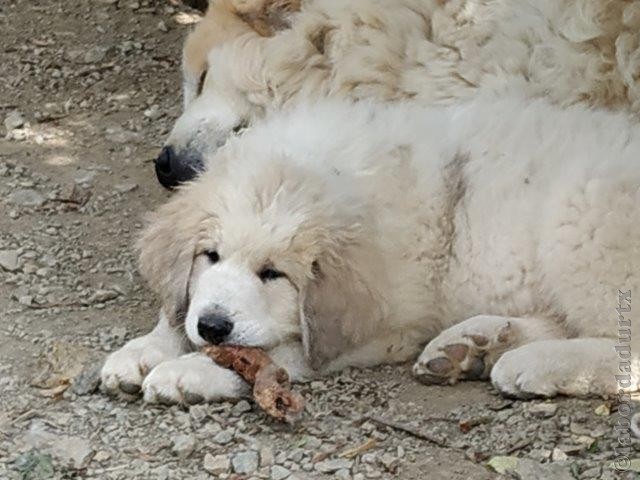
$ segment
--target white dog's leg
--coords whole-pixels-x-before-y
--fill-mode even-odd
[[[189,404],[239,398],[249,395],[250,390],[247,384],[235,372],[219,366],[205,355],[198,353],[192,353],[160,364],[153,369],[145,379],[143,384],[144,398],[146,402],[171,404],[176,403]],[[308,379],[313,375],[304,358],[303,350],[300,342],[293,342],[288,344],[284,344],[269,351],[270,357],[279,365],[287,370],[292,381],[300,381]]]
[[[488,378],[492,367],[505,351],[536,340],[565,337],[562,330],[554,320],[535,318],[520,318],[484,315],[479,315],[466,320],[449,328],[441,333],[426,346],[413,368],[414,373],[422,382],[432,384],[455,383],[461,379],[474,380]]]
[[[639,385],[638,370],[638,357],[626,359],[620,358],[616,349],[616,340],[597,338],[576,338],[578,339],[546,340],[534,342],[505,353],[496,363],[491,373],[492,383],[503,395],[520,398],[529,398],[535,396],[549,397],[560,394],[571,396],[594,396],[610,397],[617,394],[621,388],[626,391],[636,391]]]
[[[240,376],[231,370],[221,367],[204,354],[196,352],[166,361],[156,366],[145,379],[142,386],[145,401],[151,403],[173,404],[177,403],[188,404],[240,398],[249,394],[250,390],[247,385]]]
[[[113,353],[107,358],[101,371],[102,389],[108,393],[130,395],[137,394],[140,390],[145,375],[153,368],[160,363],[179,356],[185,352],[185,346],[183,337],[176,329],[171,327],[165,315],[161,312],[156,327],[148,334],[131,340],[120,349]]]

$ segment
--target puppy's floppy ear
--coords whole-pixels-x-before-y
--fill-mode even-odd
[[[367,248],[360,245],[353,245],[341,251],[337,257],[334,253],[322,255],[313,265],[313,277],[301,293],[300,313],[305,354],[312,368],[317,369],[342,354],[360,346],[378,330],[384,315],[384,300],[380,294],[376,271],[378,267]]]
[[[202,232],[210,221],[203,211],[198,210],[194,202],[189,202],[185,192],[181,191],[175,194],[173,198],[150,216],[148,225],[137,242],[137,248],[139,252],[139,270],[153,291],[161,297],[163,310],[172,325],[176,325],[183,321],[188,307],[188,283],[196,248]]]

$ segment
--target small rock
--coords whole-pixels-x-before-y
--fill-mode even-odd
[[[570,471],[569,467],[565,465],[556,463],[551,463],[541,464],[528,459],[519,459],[517,468],[515,470],[516,475],[522,480],[552,479],[555,480],[574,480],[574,478]]]
[[[89,64],[102,62],[106,57],[108,50],[107,48],[95,46],[89,49],[85,54],[83,58],[83,62]]]
[[[351,479],[351,475],[349,470],[347,469],[341,469],[334,473],[334,478],[341,480],[349,480]]]
[[[111,454],[107,451],[103,450],[99,450],[101,451],[96,452],[93,459],[98,462],[106,461],[107,460],[111,458]]]
[[[330,459],[320,462],[316,463],[314,469],[322,473],[332,473],[342,469],[350,469],[353,462],[349,460],[345,459]]]
[[[223,445],[228,443],[232,441],[234,436],[233,430],[229,429],[220,432],[213,437],[213,441],[219,444]]]
[[[115,299],[119,296],[119,293],[113,290],[100,289],[95,291],[89,298],[88,301],[89,304],[100,303]]]
[[[169,30],[167,25],[162,19],[158,24],[157,26],[158,30],[162,31],[163,32],[168,32]]]
[[[235,454],[231,461],[233,468],[233,472],[240,474],[249,474],[254,472],[258,468],[259,464],[259,459],[258,452],[250,450]]]
[[[265,467],[273,465],[275,461],[273,448],[266,446],[260,449],[260,466]]]
[[[51,456],[47,454],[43,454],[32,452],[31,452],[20,455],[14,462],[14,466],[21,474],[20,478],[37,480],[44,479],[53,478],[54,474],[54,468],[52,462]]]
[[[18,205],[32,207],[37,207],[41,206],[45,203],[46,199],[40,193],[33,189],[21,188],[23,189],[17,189],[8,196],[8,200],[13,203]]]
[[[229,471],[231,464],[229,459],[227,455],[214,455],[207,453],[204,458],[203,465],[204,470],[214,475],[219,475],[223,473],[227,473]]]
[[[81,170],[76,171],[73,176],[75,184],[86,185],[90,184],[97,174],[97,172],[95,171],[84,170],[80,169]]]
[[[189,414],[196,424],[201,424],[207,416],[207,412],[208,410],[207,405],[193,405],[189,407]]]
[[[275,480],[283,480],[290,476],[291,472],[287,469],[283,467],[278,465],[275,465],[271,467],[270,479]]]
[[[18,297],[18,302],[22,305],[26,306],[30,306],[33,305],[34,299],[35,298],[31,295],[22,295]]]
[[[594,467],[589,469],[585,470],[580,473],[580,478],[601,478],[601,471],[600,467]]]
[[[161,117],[162,115],[159,105],[155,104],[148,108],[143,112],[144,116],[150,119],[151,120],[155,120]]]
[[[389,471],[392,471],[396,466],[398,462],[398,460],[392,455],[388,453],[386,453],[381,456],[379,460],[382,465]]]
[[[531,405],[529,409],[529,413],[533,416],[537,418],[548,418],[556,414],[557,410],[557,404],[551,403],[542,403],[536,404]]]
[[[19,268],[19,256],[17,250],[0,250],[0,268],[10,272],[16,272]]]
[[[5,129],[6,127],[7,132],[23,127],[25,123],[25,120],[21,112],[14,110],[8,114],[5,118],[4,123]]]
[[[74,380],[71,389],[73,393],[81,396],[90,394],[96,391],[100,384],[100,378],[101,364],[96,364],[85,368]]]
[[[191,455],[195,448],[196,442],[196,438],[192,435],[177,435],[173,440],[172,450],[174,454],[181,458],[186,458]]]
[[[119,193],[127,193],[135,190],[138,188],[138,184],[133,182],[129,182],[127,183],[123,183],[114,185],[114,189]]]
[[[238,416],[251,410],[251,406],[248,401],[244,400],[242,400],[235,404],[231,410],[232,415],[237,416]]]

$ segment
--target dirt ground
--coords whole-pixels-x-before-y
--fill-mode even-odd
[[[105,355],[153,326],[158,305],[138,276],[132,245],[146,213],[170,196],[157,185],[151,163],[180,108],[180,47],[184,36],[196,12],[171,1],[95,0],[84,2],[45,0],[0,0],[0,117],[4,122],[0,153],[0,479],[82,478],[135,479],[271,478],[275,480],[329,478],[474,479],[509,478],[533,479],[636,478],[640,469],[640,444],[636,441],[626,450],[630,471],[618,472],[611,465],[621,454],[616,424],[620,416],[614,401],[557,399],[550,401],[515,402],[499,398],[487,383],[470,383],[449,387],[427,387],[413,381],[407,365],[346,373],[299,387],[308,401],[309,414],[296,429],[273,424],[246,401],[187,407],[152,406],[109,399],[96,390],[97,371]]]

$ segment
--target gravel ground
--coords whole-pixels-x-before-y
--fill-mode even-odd
[[[620,447],[615,426],[620,416],[615,401],[564,399],[524,402],[503,400],[485,383],[468,383],[450,387],[422,386],[410,378],[408,365],[353,371],[298,387],[308,401],[308,415],[295,429],[272,423],[246,401],[188,407],[158,407],[109,399],[97,391],[97,372],[105,355],[151,327],[158,307],[137,274],[131,246],[145,213],[169,196],[156,183],[150,164],[179,110],[179,60],[181,41],[196,12],[169,1],[94,0],[89,2],[1,0],[0,29],[2,36],[0,77],[0,119],[4,120],[0,150],[0,310],[0,479],[85,478],[128,479],[376,479],[498,479],[636,478],[640,469],[640,442],[628,447],[631,471],[619,473],[610,466]]]

